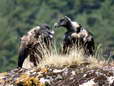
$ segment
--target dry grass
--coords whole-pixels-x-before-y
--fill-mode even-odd
[[[41,67],[48,66],[52,66],[59,67],[66,66],[75,65],[79,65],[88,63],[89,65],[89,67],[100,67],[105,65],[109,63],[109,60],[104,59],[103,55],[101,53],[97,53],[99,52],[98,50],[94,56],[87,57],[83,55],[83,51],[79,50],[81,51],[77,51],[77,49],[72,50],[69,55],[62,55],[58,53],[56,47],[53,51],[55,52],[51,52],[51,54],[46,55],[45,53],[44,59],[40,62],[39,66]]]
[[[114,63],[114,62],[111,62],[109,57],[109,59],[104,59],[103,55],[102,54],[102,50],[99,46],[98,49],[97,47],[96,54],[93,56],[88,57],[83,54],[83,50],[80,50],[80,51],[75,48],[76,49],[71,50],[69,54],[67,55],[63,55],[59,53],[55,45],[53,50],[52,48],[50,52],[45,46],[41,46],[42,49],[39,48],[39,50],[42,54],[43,55],[43,59],[39,59],[39,56],[38,59],[40,60],[40,64],[39,62],[38,67],[53,66],[58,67],[67,66],[74,65],[89,64],[89,67],[99,67],[109,64],[109,62],[112,63]],[[33,65],[30,61],[26,59],[25,63],[23,67],[25,68],[29,68],[33,67]]]

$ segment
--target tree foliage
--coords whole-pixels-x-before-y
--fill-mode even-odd
[[[113,49],[114,45],[114,41],[113,37],[114,31],[114,1],[112,0],[0,0],[0,46],[0,71],[5,71],[10,69],[14,67],[16,67],[17,63],[18,53],[18,49],[20,41],[20,37],[28,31],[28,30],[37,25],[45,23],[49,24],[52,29],[54,29],[53,26],[54,22],[56,22],[58,18],[59,18],[66,15],[70,17],[81,24],[90,31],[92,32],[95,38],[97,44],[101,44],[105,47],[107,47]],[[54,30],[56,31],[55,38],[60,42],[62,41],[63,35],[64,30],[60,29],[58,30]]]

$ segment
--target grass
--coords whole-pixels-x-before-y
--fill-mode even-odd
[[[99,48],[99,50],[97,50],[96,54],[94,56],[90,56],[88,57],[83,55],[83,51],[79,50],[81,51],[77,51],[77,49],[76,48],[71,51],[68,55],[63,55],[59,54],[59,53],[56,48],[56,46],[54,50],[53,51],[55,52],[52,52],[52,50],[50,55],[45,55],[43,60],[41,61],[39,65],[40,67],[49,66],[62,67],[63,66],[78,65],[84,64],[88,63],[90,67],[100,67],[105,65],[109,63],[110,60],[109,59],[105,59],[102,54],[102,49]]]
[[[40,47],[43,49],[37,49],[42,53],[43,57],[43,58],[38,65],[38,67],[43,67],[47,66],[52,67],[50,66],[60,67],[64,66],[77,65],[85,64],[89,64],[89,67],[100,67],[106,65],[110,63],[111,64],[113,64],[112,60],[109,59],[111,58],[106,59],[104,58],[102,52],[103,50],[98,46],[96,50],[96,54],[94,56],[90,56],[88,57],[83,54],[83,50],[77,50],[75,47],[73,50],[72,49],[68,55],[64,55],[60,54],[61,53],[57,51],[60,51],[56,49],[58,48],[54,45],[53,50],[52,48],[49,53],[49,50],[44,46]],[[26,60],[24,67],[26,68],[30,68],[34,66],[32,65],[34,64],[30,63],[30,61],[26,59]]]

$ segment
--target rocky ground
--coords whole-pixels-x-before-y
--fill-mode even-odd
[[[85,63],[83,64],[77,65],[73,65],[60,67],[56,67],[50,66],[52,67],[37,68],[39,67],[35,68],[23,69],[25,68],[19,69],[14,69],[8,72],[0,73],[0,86],[114,86],[114,66],[110,65],[107,65],[99,67],[89,67],[90,64],[89,63]]]

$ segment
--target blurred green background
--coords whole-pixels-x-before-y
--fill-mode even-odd
[[[101,44],[103,47],[108,49],[107,52],[112,54],[114,57],[114,0],[0,0],[0,72],[9,70],[16,67],[17,65],[18,53],[18,49],[20,41],[20,37],[24,35],[28,30],[37,25],[45,23],[49,24],[52,29],[54,29],[53,27],[54,21],[55,23],[58,19],[59,18],[66,15],[73,19],[81,24],[91,32],[92,32],[96,41],[96,45]],[[60,43],[61,39],[62,41],[64,29],[59,29],[54,31],[56,31],[55,37]]]

